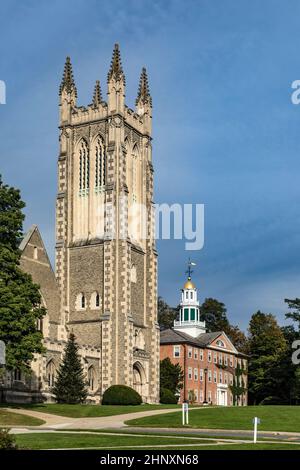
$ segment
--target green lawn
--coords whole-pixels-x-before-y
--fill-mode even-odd
[[[125,406],[92,405],[85,405],[49,404],[33,404],[31,405],[4,405],[7,407],[11,407],[15,409],[21,408],[31,410],[63,416],[75,418],[88,417],[97,417],[108,416],[152,410],[174,408],[180,409],[180,405],[149,405]]]
[[[291,450],[300,450],[300,444],[270,443],[259,443],[255,444],[251,443],[236,444],[232,443],[226,444],[221,442],[217,444],[213,441],[201,438],[194,439],[175,436],[141,436],[100,434],[98,435],[78,434],[63,432],[58,433],[32,433],[15,435],[17,444],[19,448],[35,450],[48,449],[96,448],[100,449],[103,448],[111,450],[116,449],[127,449],[136,450],[141,449],[140,446],[147,450],[161,449],[160,445],[165,445],[164,450],[216,450]],[[184,444],[194,444],[192,446]]]
[[[204,451],[208,450],[212,451],[219,450],[268,450],[276,451],[277,450],[300,450],[300,445],[290,444],[277,444],[260,443],[256,444],[243,444],[225,445],[203,446],[198,446],[196,445],[192,447],[182,447],[178,446],[176,450],[195,450]],[[149,450],[157,450],[157,447],[149,447],[148,451]],[[169,448],[167,447],[163,450],[174,450],[174,448]],[[138,450],[138,448],[133,448],[130,450]]]
[[[258,430],[282,431],[291,432],[300,432],[300,406],[262,406],[250,407],[226,407],[204,408],[190,411],[189,416],[189,426],[195,428],[222,429],[239,429],[248,430],[253,429],[252,419],[256,416],[261,419],[261,423],[258,427]],[[133,419],[125,423],[131,426],[168,427],[182,427],[181,412],[172,413],[137,419]]]
[[[0,425],[7,426],[38,426],[45,423],[44,422],[44,421],[40,419],[28,416],[23,415],[16,413],[0,409]]]
[[[95,435],[67,433],[59,432],[61,433],[32,433],[15,435],[17,444],[21,448],[36,450],[41,449],[81,448],[87,448],[91,447],[102,448],[110,448],[108,449],[130,446],[130,448],[136,446],[152,446],[164,444],[172,444],[178,446],[183,443],[190,444],[195,442],[195,439],[188,438],[168,437],[137,436],[111,435]],[[211,442],[207,440],[201,440],[200,442],[206,443]]]

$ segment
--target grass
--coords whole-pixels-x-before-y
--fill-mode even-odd
[[[33,450],[85,448],[109,449],[110,450],[116,449],[120,450],[125,449],[136,450],[140,449],[149,450],[161,449],[166,450],[247,450],[300,450],[300,444],[284,443],[269,443],[260,442],[256,444],[250,443],[228,443],[211,441],[207,439],[200,438],[192,439],[187,437],[157,436],[148,436],[114,435],[104,434],[94,435],[67,433],[67,432],[53,433],[32,433],[15,435],[17,444],[20,449],[29,449]],[[162,448],[163,445],[167,446]]]
[[[170,437],[174,436],[194,438],[203,439],[215,439],[220,441],[224,440],[253,441],[253,436],[251,435],[241,437],[241,436],[218,434],[203,433],[199,434],[192,433],[186,432],[178,434],[176,432],[172,433],[171,428],[169,431],[161,432],[159,428],[157,432],[154,427],[152,431],[145,428],[145,431],[134,431],[134,429],[128,429],[124,428],[120,429],[79,429],[73,429],[56,429],[56,432],[66,432],[70,433],[74,432],[91,433],[112,434],[119,433],[117,434],[134,435],[143,435],[150,436],[154,435],[157,436]],[[271,441],[278,442],[277,438],[271,436],[269,437],[259,437],[259,441]]]
[[[19,434],[15,435],[17,444],[20,448],[24,448],[33,450],[48,449],[79,448],[88,448],[92,447],[99,448],[106,448],[110,449],[117,448],[122,448],[138,446],[152,446],[164,444],[168,445],[172,444],[179,445],[184,443],[191,444],[195,442],[195,440],[190,438],[166,437],[162,438],[162,437],[119,435],[94,435],[67,433],[54,433],[33,433]],[[202,440],[203,443],[208,443],[211,441],[206,440]]]
[[[223,445],[199,446],[196,445],[192,447],[187,446],[185,447],[177,447],[176,450],[184,450],[188,451],[195,450],[203,451],[210,450],[208,451],[223,450],[270,450],[274,451],[279,450],[300,450],[300,445],[286,444],[276,444],[260,443],[254,444],[233,444]],[[174,448],[170,447],[165,447],[164,450],[174,450]],[[157,447],[149,447],[148,450],[157,450]],[[130,450],[138,450],[138,448],[133,448]]]
[[[226,407],[204,408],[192,410],[189,414],[189,427],[205,429],[226,429],[249,430],[253,429],[252,419],[256,416],[261,419],[261,423],[258,427],[258,431],[265,431],[300,432],[300,406],[254,406],[252,407]],[[181,414],[179,411],[174,413],[164,414],[143,418],[128,420],[126,424],[132,426],[165,427],[182,427]]]
[[[34,417],[27,416],[12,412],[0,409],[0,426],[38,426],[45,423],[46,422],[42,420]]]
[[[6,407],[10,407],[16,409],[25,409],[62,416],[74,418],[91,417],[100,417],[109,416],[146,411],[175,408],[180,409],[180,405],[150,405],[122,406],[96,405],[83,405],[77,404],[73,405],[65,404],[33,404],[27,405],[5,405]]]

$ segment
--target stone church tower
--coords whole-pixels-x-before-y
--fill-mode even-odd
[[[146,71],[142,68],[135,111],[125,105],[125,75],[122,67],[119,48],[116,43],[107,80],[107,101],[103,100],[99,81],[96,82],[92,103],[86,107],[77,105],[77,92],[70,59],[67,58],[60,88],[60,148],[58,160],[58,188],[56,208],[56,277],[61,300],[61,324],[66,330],[74,332],[81,347],[99,351],[93,379],[99,386],[96,393],[100,396],[111,384],[125,384],[135,388],[146,401],[157,402],[159,397],[159,329],[157,323],[157,254],[155,246],[153,204],[153,171],[151,151],[151,134],[152,104]]]

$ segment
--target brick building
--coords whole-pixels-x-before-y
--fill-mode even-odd
[[[206,333],[205,322],[200,322],[200,315],[199,302],[197,296],[197,290],[189,275],[181,293],[179,319],[174,322],[174,328],[162,331],[160,339],[160,356],[161,360],[168,357],[175,364],[179,363],[184,373],[183,387],[180,392],[180,402],[187,400],[200,404],[209,404],[227,406],[235,404],[241,406],[247,405],[247,357],[238,351],[224,332],[221,331]]]

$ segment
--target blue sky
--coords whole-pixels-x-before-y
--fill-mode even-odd
[[[0,170],[6,182],[19,187],[27,204],[25,229],[35,222],[39,225],[52,259],[54,243],[54,215],[56,184],[56,163],[58,152],[58,90],[66,54],[71,55],[80,105],[90,103],[95,80],[99,78],[105,91],[107,74],[114,42],[119,42],[127,81],[126,102],[133,108],[141,66],[147,65],[154,107],[153,114],[154,159],[156,182],[156,202],[205,203],[205,246],[200,252],[186,252],[182,241],[159,241],[159,293],[170,303],[176,305],[184,278],[186,259],[191,255],[197,264],[194,279],[199,289],[200,301],[209,295],[225,302],[231,321],[245,328],[252,313],[259,309],[277,314],[282,323],[285,311],[284,298],[300,296],[300,107],[291,103],[291,82],[300,78],[299,29],[300,5],[298,1],[255,0],[141,1],[97,0],[4,1],[0,4],[0,79],[5,80],[7,88],[7,105],[0,105]]]

